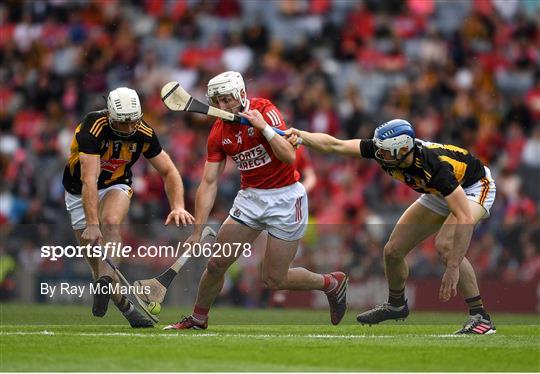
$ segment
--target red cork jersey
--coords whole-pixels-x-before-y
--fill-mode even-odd
[[[228,154],[235,162],[241,174],[241,189],[249,188],[268,189],[285,187],[298,181],[299,177],[292,165],[285,164],[276,157],[270,145],[260,131],[250,126],[226,122],[218,118],[214,123],[207,142],[207,162],[222,162]],[[256,109],[260,111],[264,119],[270,126],[285,130],[286,126],[280,112],[271,101],[260,98],[251,98],[248,109]]]

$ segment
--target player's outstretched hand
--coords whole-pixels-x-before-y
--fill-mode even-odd
[[[459,267],[447,267],[442,279],[441,286],[439,292],[439,298],[446,302],[452,297],[457,296],[457,286],[459,278]]]
[[[300,131],[294,128],[290,128],[285,131],[285,137],[288,142],[296,148],[298,148],[301,144],[300,136]]]
[[[262,115],[257,109],[253,109],[255,110],[248,110],[244,112],[238,113],[240,116],[246,119],[250,122],[252,126],[260,130],[263,130],[266,126],[267,124]]]
[[[165,223],[165,225],[167,225],[171,222],[175,222],[176,226],[180,226],[180,222],[183,226],[194,223],[194,217],[188,212],[184,209],[180,208],[176,208],[171,211],[167,217]]]
[[[101,245],[103,238],[102,234],[100,230],[99,224],[88,224],[81,235],[82,239],[89,241],[91,245]]]

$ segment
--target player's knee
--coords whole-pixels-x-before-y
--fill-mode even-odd
[[[387,242],[384,247],[383,253],[384,253],[385,260],[394,261],[399,260],[403,260],[404,256],[403,252],[400,247],[395,244],[395,242]]]
[[[206,270],[208,275],[214,277],[218,276],[217,277],[221,276],[227,271],[228,267],[228,266],[217,261],[213,258],[212,258],[208,261]]]
[[[278,277],[268,274],[270,275],[264,275],[262,280],[266,288],[267,288],[271,290],[278,290],[283,289],[283,284],[285,283],[285,279]]]
[[[116,214],[107,214],[103,216],[101,222],[102,225],[112,226],[116,226],[120,225],[121,221],[121,219],[120,215]]]
[[[102,231],[102,235],[103,234],[107,236],[112,235],[119,235],[120,233],[120,226],[121,220],[119,216],[110,214],[112,215],[107,215],[102,218],[101,227]]]

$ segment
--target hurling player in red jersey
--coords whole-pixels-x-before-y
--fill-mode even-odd
[[[216,243],[252,243],[264,229],[269,234],[262,266],[262,280],[269,289],[307,290],[323,290],[329,299],[332,324],[339,324],[346,310],[346,291],[348,278],[344,273],[316,274],[304,268],[289,268],[296,253],[299,241],[306,228],[308,209],[307,195],[304,187],[298,181],[299,176],[292,165],[295,160],[295,150],[289,142],[275,133],[272,127],[286,129],[281,113],[269,100],[258,98],[247,99],[243,78],[240,73],[229,71],[213,77],[208,84],[208,99],[212,106],[238,114],[250,122],[253,127],[216,119],[209,136],[207,146],[207,158],[201,183],[197,191],[195,206],[195,231],[186,242],[193,243],[200,241],[202,229],[207,220],[215,200],[219,177],[223,170],[228,156],[236,163],[241,175],[241,189],[237,195],[227,218],[217,234]],[[225,272],[242,253],[234,254],[229,257],[211,257],[200,281],[197,298],[192,315],[164,329],[206,329],[208,325],[208,312],[223,286]]]

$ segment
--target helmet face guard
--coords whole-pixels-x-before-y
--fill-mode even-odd
[[[218,106],[216,97],[231,94],[240,104],[242,109],[247,105],[247,99],[244,81],[240,73],[232,71],[228,71],[220,74],[211,79],[208,83],[207,90],[207,101],[213,106]]]
[[[116,135],[123,138],[127,138],[130,137],[135,134],[140,126],[141,121],[140,119],[135,121],[124,122],[120,121],[112,121],[109,117],[109,126],[112,132]],[[128,124],[133,122],[134,126],[131,131],[126,132],[119,129],[116,126],[123,124]]]
[[[413,145],[406,153],[399,157],[399,150],[390,150],[382,148],[376,148],[375,157],[377,162],[384,166],[388,168],[395,168],[399,166],[408,156],[415,149]],[[391,152],[391,158],[389,159],[384,157],[381,151],[385,150]]]
[[[395,119],[384,124],[376,128],[373,140],[375,147],[375,158],[380,164],[388,168],[393,168],[397,167],[408,157],[410,153],[414,151],[414,145],[415,135],[411,124],[407,121],[399,119]],[[408,151],[404,154],[400,155],[400,150],[405,147]],[[388,154],[392,157],[387,159]]]
[[[108,119],[110,128],[117,136],[125,138],[129,137],[135,134],[141,122],[142,116],[142,111],[139,98],[135,91],[126,87],[120,87],[110,92],[107,98]],[[134,124],[133,130],[126,132],[121,130],[116,127],[120,124],[130,124],[130,122]]]

